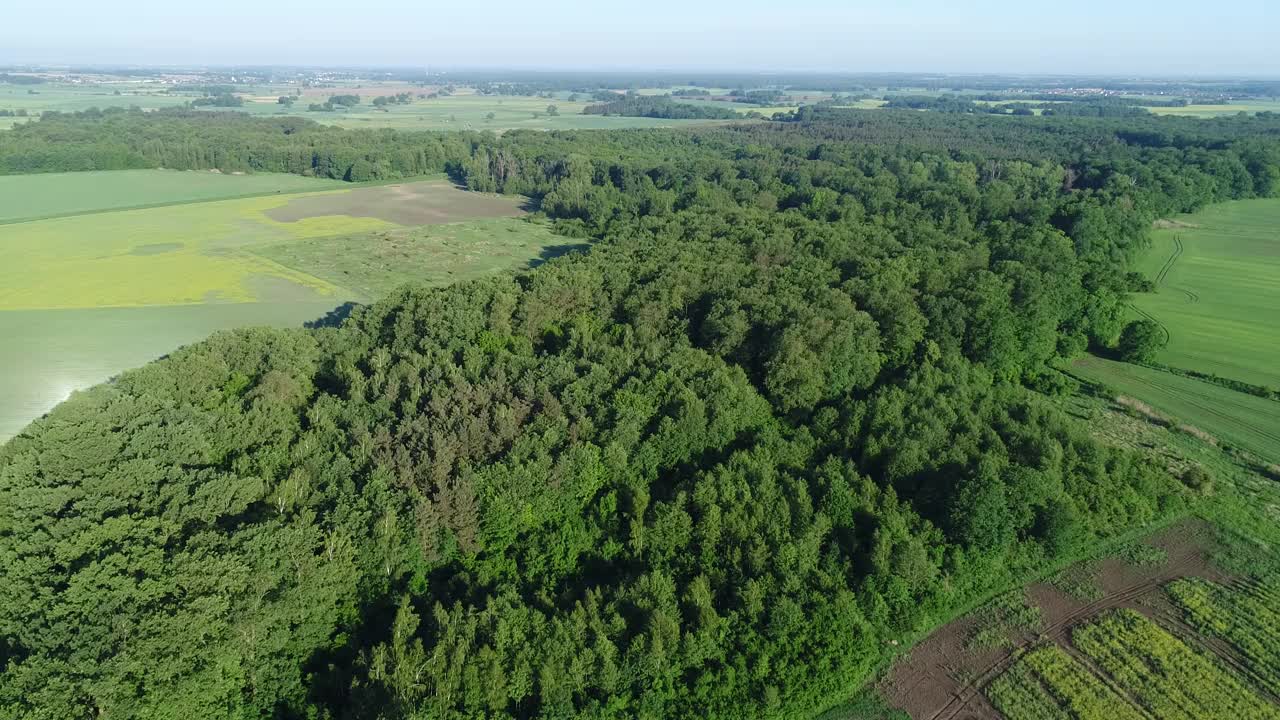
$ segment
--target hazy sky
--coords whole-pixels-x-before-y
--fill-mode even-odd
[[[520,1],[358,0],[5,0],[0,16],[0,62],[176,64],[323,64],[470,67],[809,70],[1157,74],[1237,74],[1280,77],[1280,0],[859,0],[568,0]]]

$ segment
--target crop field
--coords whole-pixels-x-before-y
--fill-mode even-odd
[[[0,420],[0,442],[76,390],[96,383],[219,329],[254,324],[298,326],[350,301],[370,301],[404,281],[444,284],[506,269],[524,267],[567,250],[571,241],[553,234],[546,225],[524,222],[521,199],[465,192],[440,179],[357,187],[288,176],[223,176],[211,173],[128,171],[116,173],[77,173],[0,178],[0,208],[10,222],[0,225],[0,241],[7,258],[0,268]],[[16,222],[23,212],[56,217]],[[142,200],[168,204],[130,210]]]
[[[1152,368],[1094,357],[1086,357],[1072,364],[1072,372],[1087,380],[1102,384],[1121,394],[1136,398],[1149,405],[1173,424],[1188,424],[1208,433],[1219,441],[1241,447],[1272,462],[1280,462],[1280,403],[1203,381]]]
[[[1205,634],[1225,641],[1246,659],[1261,686],[1274,695],[1280,696],[1280,575],[1273,574],[1255,581],[1236,586],[1230,586],[1198,578],[1179,580],[1169,585],[1168,592],[1189,623]]]
[[[359,301],[374,299],[403,284],[413,283],[437,286],[476,278],[515,267],[532,264],[580,247],[564,237],[554,234],[546,225],[510,218],[501,218],[358,234],[292,242],[264,247],[254,251],[285,266],[338,285],[352,292]]]
[[[1111,677],[1141,705],[1157,717],[1172,720],[1197,720],[1210,717],[1230,717],[1244,719],[1280,719],[1280,706],[1273,705],[1226,670],[1203,650],[1195,650],[1150,620],[1132,610],[1119,610],[1108,614],[1076,630],[1072,635],[1072,642]]]
[[[993,704],[1009,720],[1047,720],[1055,718],[1087,720],[1143,720],[1144,716],[1085,667],[1056,645],[1045,645],[1030,651],[990,684],[986,691]]]
[[[120,209],[136,208],[282,193],[317,191],[342,187],[345,183],[284,174],[227,175],[205,171],[128,170],[122,171],[86,172],[0,176],[0,224],[11,222]]]
[[[1280,388],[1280,364],[1275,361],[1280,342],[1280,258],[1280,199],[1237,201],[1215,205],[1193,215],[1180,216],[1154,232],[1153,246],[1140,269],[1158,285],[1158,292],[1133,295],[1133,305],[1143,314],[1154,318],[1167,330],[1168,344],[1155,358],[1162,364],[1212,374],[1257,385]]]

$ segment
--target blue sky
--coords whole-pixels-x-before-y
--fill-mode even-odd
[[[874,2],[825,0],[685,0],[599,1],[425,0],[67,0],[39,2],[12,0],[0,15],[0,62],[182,64],[337,64],[469,67],[806,70],[1238,75],[1280,76],[1280,0],[1076,0],[1048,2],[1041,0],[907,0]]]

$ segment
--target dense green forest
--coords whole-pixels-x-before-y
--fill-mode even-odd
[[[1104,539],[1186,508],[1195,491],[1137,456],[1101,445],[1052,401],[1071,384],[1051,363],[1120,340],[1129,262],[1143,249],[1153,219],[1220,199],[1280,195],[1280,118],[1180,119],[1035,118],[802,108],[786,121],[694,129],[488,135],[333,130],[313,123],[225,114],[107,112],[47,117],[0,135],[0,168],[7,172],[146,167],[272,170],[356,179],[446,171],[470,189],[530,195],[564,234],[592,240],[590,253],[557,258],[527,273],[432,290],[408,286],[334,328],[228,331],[72,398],[0,450],[0,717],[551,718],[809,718],[851,695],[901,643],[963,607]]]

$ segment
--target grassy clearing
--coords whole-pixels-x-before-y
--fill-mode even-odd
[[[1239,392],[1204,381],[1178,376],[1161,370],[1087,356],[1073,364],[1072,371],[1089,381],[1101,384],[1118,393],[1138,398],[1175,425],[1187,424],[1207,433],[1218,441],[1240,447],[1271,462],[1280,462],[1280,403]]]
[[[987,687],[986,694],[999,711],[1011,720],[1033,720],[1058,718],[1082,720],[1144,720],[1143,715],[1059,647],[1048,645],[1033,649]]]
[[[1172,720],[1197,720],[1210,717],[1232,717],[1241,720],[1273,720],[1280,717],[1280,708],[1269,703],[1206,655],[1193,649],[1146,618],[1133,611],[1119,609],[1073,631],[1072,642],[1156,717]]]
[[[1168,344],[1155,359],[1162,364],[1212,374],[1257,385],[1280,387],[1280,363],[1276,363],[1276,350],[1280,343],[1280,226],[1280,198],[1229,202],[1215,205],[1193,215],[1181,216],[1154,233],[1154,245],[1140,269],[1158,284],[1158,292],[1133,296],[1136,309],[1157,319],[1168,332]]]
[[[87,172],[0,176],[0,223],[109,210],[195,202],[269,194],[328,190],[342,187],[344,183],[285,174],[232,175],[209,172],[185,172],[166,170],[127,170],[119,171]]]
[[[362,300],[374,299],[403,284],[412,283],[440,286],[529,265],[579,247],[567,238],[554,234],[546,224],[511,218],[500,218],[459,223],[366,233],[279,244],[255,249],[257,253],[283,265],[348,289]]]

